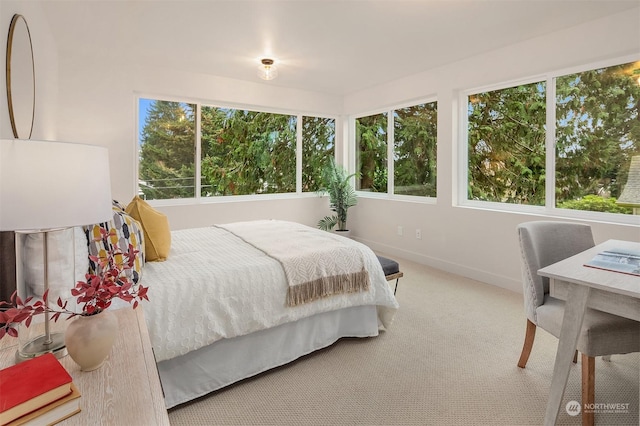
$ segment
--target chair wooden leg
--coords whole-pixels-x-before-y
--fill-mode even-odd
[[[577,363],[578,351],[576,350],[574,354],[573,362],[574,364]]]
[[[527,320],[526,332],[525,339],[523,347],[520,358],[517,365],[521,368],[525,368],[527,362],[532,349],[533,344],[535,337],[536,329],[536,325],[529,320]]]
[[[595,357],[590,357],[582,353],[581,361],[582,367],[582,426],[594,426],[594,414],[593,410],[595,398]]]

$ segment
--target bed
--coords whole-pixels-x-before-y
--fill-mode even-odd
[[[398,305],[375,254],[366,246],[353,240],[292,222],[265,220],[172,231],[170,254],[165,262],[146,262],[140,282],[149,287],[150,302],[143,306],[168,409],[244,379],[292,361],[302,356],[332,344],[342,337],[373,337],[390,325]],[[341,280],[311,279],[319,275],[341,277]],[[313,247],[316,251],[310,259],[308,255]]]

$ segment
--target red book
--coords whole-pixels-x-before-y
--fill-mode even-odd
[[[66,396],[14,420],[6,426],[21,426],[19,425],[32,426],[53,425],[81,411],[80,402],[80,393],[73,383],[71,386],[72,392]]]
[[[4,425],[25,414],[38,409],[71,393],[72,378],[54,355],[49,353],[0,370],[0,425]]]

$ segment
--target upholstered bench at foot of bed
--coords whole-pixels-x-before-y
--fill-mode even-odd
[[[392,281],[390,280],[396,279],[395,289],[394,290],[394,295],[396,294],[399,278],[403,277],[403,272],[399,271],[399,263],[391,259],[380,256],[377,256],[378,260],[380,263],[384,272],[385,277],[387,281]]]

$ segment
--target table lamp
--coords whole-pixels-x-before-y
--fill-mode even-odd
[[[104,147],[71,143],[15,139],[11,140],[0,140],[0,231],[14,231],[18,234],[43,233],[43,259],[24,259],[16,243],[16,262],[43,262],[43,285],[42,294],[49,289],[47,240],[50,232],[73,227],[95,224],[111,220],[112,216],[108,150]],[[44,313],[44,333],[28,340],[21,339],[16,357],[19,361],[51,352],[58,357],[65,356],[64,333],[52,333],[49,314]],[[24,296],[24,283],[18,278],[17,286],[20,297]],[[69,292],[76,284],[70,276]],[[20,326],[19,337],[24,327]]]

